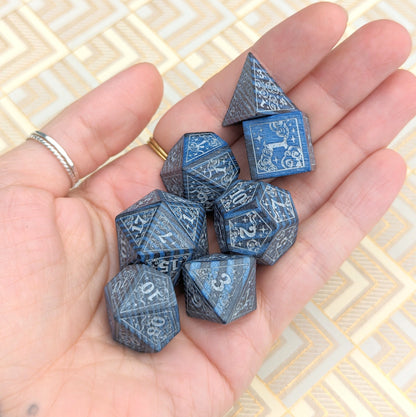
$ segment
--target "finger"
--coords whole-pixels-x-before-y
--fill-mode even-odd
[[[406,124],[416,113],[416,77],[411,73],[404,70],[398,70],[386,80],[329,132],[320,139],[315,145],[315,154],[317,162],[317,167],[315,171],[302,175],[277,179],[274,184],[290,190],[296,205],[300,219],[304,220],[314,213],[329,197],[344,180],[352,170],[371,154],[388,145]]]
[[[68,154],[76,166],[81,178],[95,170],[111,156],[121,151],[136,137],[149,121],[160,103],[162,92],[162,81],[157,71],[151,64],[139,64],[117,75],[70,106],[42,129],[47,134],[55,139]],[[71,184],[67,174],[56,158],[42,145],[34,141],[28,141],[0,158],[0,186],[15,184],[37,187],[47,190],[58,196],[67,194]]]
[[[332,49],[344,32],[346,21],[345,11],[337,5],[329,3],[319,3],[306,8],[282,22],[259,40],[251,49],[254,53],[266,67],[273,70],[273,76],[285,91],[289,90],[313,69]],[[246,57],[245,53],[213,77],[202,87],[174,106],[161,120],[155,129],[154,134],[159,143],[168,151],[185,132],[200,131],[214,131],[225,139],[231,142],[241,134],[241,128],[222,128],[222,122]]]
[[[400,25],[392,21],[382,20],[369,23],[357,31],[341,44],[330,54],[300,83],[290,91],[290,97],[302,110],[308,114],[311,122],[311,133],[313,138],[318,139],[340,120],[378,86],[385,79],[395,71],[407,58],[411,49],[411,39],[409,33]]]
[[[395,151],[383,149],[377,152],[359,165],[321,208],[312,216],[300,224],[298,237],[293,247],[273,267],[260,269],[262,278],[258,281],[263,300],[271,317],[279,317],[278,321],[273,323],[274,328],[273,332],[280,333],[297,312],[306,304],[317,290],[331,277],[360,241],[371,229],[387,210],[398,193],[406,176],[406,166],[402,158]]]

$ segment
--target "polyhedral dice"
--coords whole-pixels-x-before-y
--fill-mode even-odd
[[[120,268],[133,263],[144,263],[157,269],[169,275],[175,285],[178,281],[182,264],[189,259],[202,256],[208,253],[207,227],[205,211],[201,205],[160,190],[155,190],[118,215],[115,219],[118,241]]]
[[[180,331],[179,312],[175,292],[170,277],[144,264],[136,264],[127,266],[108,283],[105,288],[105,297],[109,321],[113,338],[118,342],[130,348],[140,352],[158,352]]]
[[[216,200],[214,210],[214,225],[221,252],[226,252],[254,256],[259,263],[272,265],[292,246],[296,239],[298,226],[298,217],[290,193],[280,188],[264,182],[237,180],[221,197]]]
[[[297,108],[285,94],[282,89],[255,57],[251,52],[247,57],[231,101],[223,122],[223,126],[230,125],[244,120],[267,116],[273,114],[296,110]]]
[[[284,176],[313,170],[315,167],[315,161],[311,139],[308,117],[300,111],[293,111],[255,119],[243,121],[243,125],[247,155],[249,163],[251,178],[256,180]]]
[[[217,135],[211,132],[202,132],[200,133],[187,133],[176,143],[169,153],[161,171],[161,176],[167,191],[195,202],[201,203],[207,211],[212,210],[214,200],[225,191],[232,182],[239,176],[239,166],[228,144]]]
[[[256,262],[253,257],[238,255],[215,254],[186,262],[183,267],[183,276],[185,291],[186,312],[189,316],[226,324],[256,309]]]

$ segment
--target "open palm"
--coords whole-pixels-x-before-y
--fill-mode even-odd
[[[179,297],[182,331],[158,354],[138,354],[112,341],[106,317],[102,288],[119,271],[114,219],[115,215],[155,188],[163,188],[159,174],[163,162],[146,146],[138,147],[111,162],[90,176],[78,187],[70,191],[66,173],[52,155],[35,141],[29,141],[0,158],[0,413],[2,417],[35,414],[46,416],[221,416],[245,389],[261,364],[272,343],[294,316],[348,256],[350,252],[385,212],[398,192],[405,176],[405,165],[397,154],[385,148],[416,111],[416,81],[410,73],[397,69],[406,58],[410,48],[409,35],[394,22],[380,21],[368,24],[334,49],[345,28],[346,16],[343,10],[333,4],[321,3],[309,7],[285,21],[264,36],[251,49],[300,109],[309,114],[317,162],[317,171],[276,180],[275,184],[291,191],[300,219],[298,239],[292,249],[272,267],[259,267],[257,276],[258,306],[256,311],[226,326],[186,317],[183,298]],[[44,128],[44,132],[58,139],[74,161],[81,176],[87,176],[129,144],[148,123],[160,102],[162,91],[160,76],[150,64],[139,64],[113,78],[71,106]],[[241,126],[223,128],[221,124],[244,61],[243,55],[174,107],[162,118],[154,132],[159,143],[167,150],[187,131],[214,131],[230,143],[246,178],[248,174]]]

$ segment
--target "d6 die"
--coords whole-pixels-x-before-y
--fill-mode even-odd
[[[179,312],[173,285],[170,278],[166,275],[146,265],[138,264],[127,266],[108,283],[105,288],[105,296],[108,316],[113,338],[118,342],[130,348],[140,352],[158,352],[180,331]]]
[[[239,167],[231,150],[227,143],[217,135],[211,132],[202,132],[200,133],[187,133],[176,143],[169,153],[161,171],[161,176],[167,190],[172,193],[185,198],[202,204],[207,211],[212,210],[214,200],[225,191],[232,182],[238,177]]]
[[[298,217],[290,193],[285,190],[264,182],[246,181],[239,180],[234,183],[225,194],[216,200],[214,214],[214,224],[221,251],[255,256],[259,263],[271,265],[275,263],[295,242],[298,226]]]
[[[178,281],[182,264],[193,257],[199,257],[208,253],[206,214],[202,206],[161,190],[155,190],[118,215],[115,220],[118,240],[120,268],[133,263],[145,263],[169,275],[175,285]]]
[[[284,176],[313,170],[315,167],[315,161],[310,132],[308,117],[300,111],[278,114],[262,118],[243,121],[243,125],[245,141],[251,176],[251,178],[256,180]]]
[[[186,262],[183,268],[183,277],[185,288],[186,311],[189,316],[226,324],[256,309],[256,288],[255,281],[256,263],[253,257],[237,255],[214,254],[201,258]]]

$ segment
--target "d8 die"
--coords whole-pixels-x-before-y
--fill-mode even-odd
[[[298,217],[290,193],[285,190],[264,182],[246,181],[239,180],[234,183],[225,194],[216,200],[214,214],[214,224],[221,251],[255,256],[259,263],[271,265],[275,263],[295,242],[298,226]]]
[[[269,74],[252,53],[248,53],[247,57],[228,109],[223,122],[223,126],[230,125],[245,120],[267,116],[273,114],[296,110],[297,108],[285,94],[279,85]]]
[[[179,312],[173,285],[170,278],[166,275],[146,265],[128,265],[105,286],[105,296],[108,316],[113,338],[118,342],[130,348],[140,352],[158,352],[180,331]]]
[[[238,177],[239,167],[231,150],[227,143],[213,132],[203,132],[201,133],[187,133],[176,143],[169,153],[161,171],[161,176],[167,190],[172,193],[185,198],[202,204],[207,211],[212,210],[214,200],[225,191],[232,182]]]
[[[262,118],[243,121],[243,125],[246,147],[250,170],[251,178],[256,180],[284,176],[313,170],[315,167],[315,162],[308,119],[306,115],[300,111],[278,114]]]
[[[206,214],[202,206],[161,190],[155,190],[118,215],[115,219],[118,241],[120,268],[133,263],[144,263],[157,269],[169,275],[175,285],[178,281],[182,264],[193,257],[199,257],[208,253]]]
[[[226,324],[256,309],[256,286],[255,282],[256,264],[254,257],[235,255],[214,254],[201,258],[186,262],[183,268],[183,277],[185,288],[186,311],[189,316]]]

